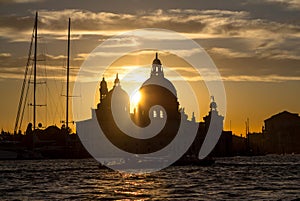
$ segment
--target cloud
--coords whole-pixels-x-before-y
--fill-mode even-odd
[[[59,61],[64,60],[68,57],[65,55],[54,55],[46,54],[41,56],[44,57],[41,59],[47,59],[48,61],[50,60],[54,61],[52,60],[61,60]]]
[[[11,53],[0,53],[0,59],[3,58],[8,58],[12,56]]]
[[[48,66],[45,68],[46,67],[42,68],[40,66],[37,72],[37,79],[39,79],[39,81],[46,80],[65,81],[66,77],[65,69],[61,66]],[[18,67],[9,67],[5,68],[1,68],[0,75],[0,79],[16,79],[23,80],[24,78],[25,67],[22,68]],[[77,67],[76,69],[72,69],[70,72],[70,82],[72,82],[76,80],[76,76],[78,72],[78,71]],[[29,74],[30,74],[31,70],[28,70]]]
[[[272,59],[279,60],[288,60],[286,59],[295,60],[300,60],[300,56],[298,51],[292,50],[286,50],[278,48],[271,47],[269,48],[263,48],[259,47],[254,51],[245,52],[241,51],[237,51],[232,49],[226,48],[214,47],[208,50],[209,53],[223,57],[234,59],[235,58],[253,58],[253,59],[257,58],[261,59],[262,58]]]
[[[64,73],[66,65],[66,57],[67,56],[63,55],[40,54],[38,56],[37,71],[38,77],[42,78],[55,79],[65,79],[65,73]],[[2,53],[0,56],[0,78],[7,79],[23,79],[24,77],[25,68],[27,57],[20,57],[12,58],[9,53]],[[79,69],[78,65],[74,65],[75,62],[71,61],[72,65],[72,69],[70,72],[70,74],[75,77]],[[32,65],[29,65],[29,72],[31,72]]]
[[[264,0],[265,2],[274,3],[281,4],[285,6],[287,8],[293,10],[300,10],[300,1],[298,0]]]
[[[252,53],[247,53],[239,51],[235,51],[231,49],[226,48],[214,47],[207,51],[210,53],[215,54],[216,54],[227,57],[234,58],[243,58],[252,57],[254,56],[250,54]]]
[[[27,3],[37,3],[46,1],[44,0],[0,0],[0,4],[3,3],[10,3],[10,4],[14,3],[18,3],[22,4]]]
[[[251,12],[247,11],[237,11],[213,9],[209,10],[185,9],[159,9],[132,13],[94,12],[86,10],[70,9],[63,10],[41,10],[39,13],[39,32],[44,40],[57,49],[64,44],[58,42],[66,39],[68,17],[71,17],[72,21],[71,26],[72,40],[78,40],[80,50],[75,53],[74,61],[76,61],[75,65],[79,66],[81,62],[85,60],[90,51],[107,38],[124,31],[140,28],[148,28],[153,27],[173,30],[195,40],[201,44],[204,43],[203,47],[210,53],[217,62],[222,62],[219,66],[225,77],[229,74],[235,74],[230,79],[235,80],[237,77],[246,73],[252,74],[258,72],[268,73],[270,75],[274,71],[281,76],[285,76],[281,73],[292,67],[286,67],[283,65],[296,66],[291,62],[300,61],[300,25],[296,23],[284,22],[277,22],[270,20],[254,18]],[[0,17],[0,38],[14,42],[29,41],[32,33],[34,12],[31,17],[25,16],[9,15]],[[53,52],[46,55],[48,63],[52,66],[62,66],[65,59],[62,52]],[[4,53],[0,58],[2,60],[7,59],[1,64],[13,67],[25,65],[26,58],[16,58],[12,61],[11,57]],[[117,43],[121,48],[129,45],[139,45],[129,38],[124,39]],[[239,67],[230,67],[227,61],[233,62],[233,60],[238,62],[234,65]],[[254,65],[263,59],[271,65],[265,64]],[[184,52],[190,55],[194,50]],[[286,65],[282,63],[276,61],[281,61],[286,61]],[[242,80],[248,80],[244,77],[238,77]],[[293,75],[285,75],[289,78]],[[272,63],[270,59],[277,62]],[[269,77],[264,80],[271,79]]]
[[[280,60],[285,60],[289,59],[294,60],[300,60],[300,57],[299,52],[295,51],[284,50],[276,49],[270,49],[261,53],[260,53],[259,57],[264,58],[270,58]],[[256,53],[259,54],[259,53],[260,52]]]
[[[66,35],[67,23],[68,18],[72,17],[72,33],[76,35],[97,34],[106,35],[110,36],[120,32],[140,28],[151,27],[167,29],[173,30],[182,33],[194,34],[195,37],[207,36],[222,37],[256,37],[261,38],[272,33],[272,38],[276,37],[280,34],[291,35],[299,33],[300,29],[297,25],[286,24],[258,19],[252,19],[250,13],[243,11],[215,10],[172,9],[166,10],[159,9],[154,11],[133,14],[105,12],[93,12],[85,10],[67,9],[65,10],[53,11],[41,10],[39,13],[40,27],[43,34],[57,35],[59,37]],[[32,30],[33,18],[16,16],[5,16],[1,18],[0,25],[3,30],[2,37],[17,37],[17,35],[10,36],[9,34],[5,35],[5,31],[11,33],[15,30],[23,31],[27,30],[28,34]]]
[[[122,13],[118,14],[109,12],[94,12],[83,10],[68,9],[64,10],[54,11],[41,10],[39,13],[39,26],[42,30],[43,34],[64,35],[67,27],[67,20],[70,16],[72,19],[72,34],[97,34],[112,35],[122,31],[140,28],[151,27],[169,29],[185,33],[193,33],[206,32],[210,29],[203,30],[209,23],[213,19],[212,16],[221,20],[220,18],[237,18],[245,17],[249,14],[245,12],[221,11],[215,10],[208,11],[188,10],[175,10],[173,9],[165,11],[159,9],[152,12],[131,14]],[[15,37],[19,38],[20,35],[13,34],[13,31],[27,31],[27,34],[31,32],[33,24],[33,17],[9,15],[11,16],[2,16],[0,19],[0,25],[2,29],[1,36],[10,38]]]
[[[300,81],[300,76],[295,76],[289,77],[277,75],[258,76],[243,75],[239,76],[225,76],[221,78],[225,81],[240,82],[276,82],[293,81]]]

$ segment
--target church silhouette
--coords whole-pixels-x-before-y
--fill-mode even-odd
[[[157,53],[153,61],[150,76],[141,86],[139,90],[141,98],[137,106],[134,110],[134,114],[130,113],[130,100],[126,91],[122,89],[121,83],[117,74],[115,79],[113,88],[109,91],[104,76],[100,84],[100,94],[99,103],[95,111],[97,120],[103,132],[110,142],[120,149],[133,154],[146,154],[155,152],[161,150],[171,142],[175,138],[181,124],[187,125],[185,131],[187,136],[189,131],[188,126],[190,125],[198,127],[196,136],[193,142],[177,163],[181,164],[191,162],[198,163],[198,154],[205,138],[210,122],[212,116],[217,119],[219,126],[223,127],[223,116],[218,114],[216,103],[213,98],[210,107],[210,111],[208,115],[202,119],[206,122],[195,122],[195,118],[193,115],[192,120],[188,120],[183,108],[179,108],[179,104],[177,96],[177,92],[172,82],[165,78],[162,64]],[[116,116],[130,117],[129,119],[137,126],[144,128],[154,122],[166,122],[158,134],[149,138],[134,138],[123,131],[115,121]],[[229,155],[231,142],[231,133],[223,132],[226,136],[225,140],[220,147],[227,150],[223,152]],[[112,104],[115,101],[118,113],[113,115]],[[227,146],[223,144],[228,144]]]
[[[141,99],[135,109],[133,114],[129,114],[130,110],[129,95],[122,89],[120,81],[117,73],[113,88],[108,92],[106,80],[103,78],[100,84],[100,102],[97,107],[96,111],[98,122],[106,136],[116,146],[128,152],[138,154],[144,154],[157,151],[168,145],[175,137],[178,131],[181,119],[181,115],[179,109],[179,104],[177,98],[177,93],[173,84],[167,79],[164,76],[163,68],[161,62],[158,58],[157,52],[154,60],[153,60],[150,78],[145,81],[140,88]],[[112,94],[114,93],[117,100],[116,108],[119,106],[118,115],[123,112],[130,116],[130,118],[138,127],[147,127],[153,120],[153,122],[165,120],[166,122],[162,130],[156,135],[148,139],[140,139],[131,137],[120,130],[113,117],[112,110]],[[159,105],[163,108],[153,107]]]

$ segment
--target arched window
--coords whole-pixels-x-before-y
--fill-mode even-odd
[[[157,118],[157,111],[155,109],[153,112],[153,117],[156,118]]]
[[[160,110],[160,118],[164,118],[164,115],[162,110]]]

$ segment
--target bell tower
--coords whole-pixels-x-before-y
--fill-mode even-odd
[[[214,96],[211,96],[210,110],[208,115],[204,117],[203,116],[204,123],[205,121],[205,126],[206,132],[211,124],[211,122],[213,127],[218,128],[222,130],[223,130],[223,123],[224,117],[219,114],[217,108],[217,103],[215,101]],[[211,120],[214,119],[214,121]]]
[[[107,84],[104,77],[103,78],[100,84],[100,90],[99,88],[100,94],[100,103],[101,103],[103,99],[107,96],[108,92]]]

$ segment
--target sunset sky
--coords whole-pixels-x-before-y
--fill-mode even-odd
[[[1,95],[0,114],[0,129],[11,131],[13,130],[33,26],[35,12],[39,11],[39,58],[40,76],[48,75],[47,86],[40,86],[39,105],[46,102],[48,110],[40,108],[38,117],[43,123],[48,125],[55,124],[60,126],[65,114],[64,102],[65,87],[64,87],[67,45],[66,41],[68,17],[72,19],[71,65],[71,92],[73,82],[80,67],[91,51],[107,39],[122,32],[143,28],[160,28],[175,31],[195,41],[205,49],[215,63],[223,79],[226,92],[227,104],[227,110],[224,123],[225,131],[231,129],[236,135],[245,134],[245,120],[250,119],[250,132],[260,132],[264,120],[277,113],[286,110],[296,114],[300,112],[300,0],[229,0],[225,1],[217,0],[204,1],[194,0],[189,1],[159,0],[114,0],[110,1],[94,0],[85,1],[63,0],[0,0],[1,7],[0,12],[0,91]],[[113,64],[118,70],[121,80],[126,68],[142,66],[149,77],[151,63],[154,58],[154,51],[132,54],[120,59]],[[174,70],[187,69],[189,64],[174,55],[162,51],[160,58],[164,66]],[[209,96],[205,88],[205,83],[198,83],[200,112],[196,117],[199,122],[209,110]],[[187,107],[187,112],[190,117],[194,108],[188,108],[188,101],[182,97],[178,97],[182,107]],[[193,86],[193,73],[186,73],[185,77]],[[111,88],[114,74],[105,74]],[[29,114],[24,116],[25,122],[32,118]],[[43,67],[47,66],[46,74]],[[168,79],[173,80],[172,75]]]

